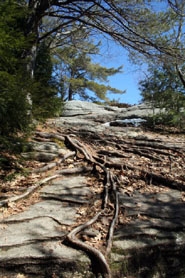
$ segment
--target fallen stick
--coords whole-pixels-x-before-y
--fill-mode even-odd
[[[32,173],[42,173],[50,170],[57,166],[57,162],[52,162],[54,163],[50,163],[43,167],[36,169],[33,170]]]

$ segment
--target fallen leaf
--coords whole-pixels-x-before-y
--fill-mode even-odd
[[[75,165],[71,164],[67,167],[70,168],[74,168],[74,166]]]
[[[7,206],[10,208],[11,208],[15,207],[15,203],[13,202],[8,202]]]
[[[17,274],[16,278],[25,278],[25,275],[23,274],[19,274],[21,273]]]

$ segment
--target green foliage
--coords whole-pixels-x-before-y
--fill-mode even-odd
[[[162,112],[158,114],[150,115],[147,119],[147,121],[145,125],[151,128],[151,127],[154,128],[157,126],[164,126],[164,125],[168,127],[172,127],[178,130],[183,131],[185,130],[185,113],[183,112],[178,113],[168,112]]]
[[[116,74],[121,72],[122,67],[116,68],[108,68],[104,67],[97,63],[92,63],[92,56],[99,53],[99,45],[94,45],[92,41],[91,42],[84,30],[80,32],[71,36],[71,40],[70,45],[66,46],[62,48],[58,48],[55,52],[55,61],[57,70],[56,71],[60,72],[59,78],[60,86],[60,90],[61,96],[63,100],[70,100],[77,96],[82,99],[88,100],[89,99],[94,101],[97,100],[108,100],[107,95],[108,92],[120,94],[125,92],[111,87],[108,85],[98,83],[108,83],[108,77]],[[92,96],[94,93],[94,97]]]
[[[153,115],[150,120],[155,124],[166,124],[171,126],[175,126],[181,128],[181,129],[185,127],[185,89],[178,77],[176,71],[172,67],[168,67],[164,66],[160,68],[156,69],[155,65],[149,67],[149,77],[144,80],[140,82],[140,86],[141,94],[143,98],[143,101],[147,101],[151,103],[153,107],[157,107],[161,109],[161,113],[157,115]]]
[[[6,0],[0,2],[0,123],[1,121],[0,130],[0,136],[9,136],[15,134],[20,131],[25,133],[28,129],[30,118],[28,113],[29,107],[27,96],[30,86],[28,76],[25,70],[26,61],[22,57],[23,52],[26,51],[29,45],[28,39],[25,38],[22,28],[22,23],[26,13],[25,9],[21,5],[21,1],[17,2],[12,0]]]
[[[127,108],[131,107],[131,105],[127,103],[121,103],[118,101],[114,99],[112,100],[107,102],[107,103],[109,106],[113,106],[121,108]]]
[[[24,38],[24,32],[23,28],[26,15],[26,11],[25,7],[21,5],[23,1],[18,2],[14,0],[5,0],[0,2],[0,67],[1,71],[10,72],[8,73],[13,73],[25,62],[21,59],[23,51],[26,51],[29,46],[29,40]]]
[[[0,123],[1,121],[0,130],[0,136],[7,136],[15,134],[20,131],[25,132],[29,131],[30,116],[28,115],[29,105],[27,99],[27,87],[26,80],[25,82],[19,74],[14,75],[16,76],[5,73],[0,72],[0,92],[1,90],[0,99]]]
[[[24,1],[8,0],[0,1],[0,119],[1,123],[0,128],[0,135],[4,143],[6,144],[6,138],[14,136],[15,137],[19,134],[27,134],[31,129],[32,116],[33,117],[41,119],[52,116],[58,111],[61,106],[61,102],[57,96],[57,88],[56,83],[52,75],[53,66],[51,61],[49,49],[43,41],[40,45],[35,63],[35,76],[32,80],[28,69],[28,65],[30,62],[31,57],[27,58],[29,52],[33,45],[33,40],[32,36],[26,36],[25,28],[26,20],[28,17],[28,12]],[[32,99],[32,106],[30,106],[29,97]]]
[[[58,88],[56,80],[52,74],[53,72],[53,64],[51,58],[50,50],[45,41],[43,41],[38,48],[37,56],[35,63],[34,80],[34,84],[32,86],[32,100],[33,104],[32,109],[33,116],[37,119],[43,119],[54,116],[58,113],[62,106],[62,102],[58,95]]]

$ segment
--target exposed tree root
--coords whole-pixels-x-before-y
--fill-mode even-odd
[[[65,175],[84,173],[91,172],[93,170],[93,166],[79,166],[81,167],[68,168],[60,170],[58,170],[55,172],[56,174]]]
[[[120,170],[124,169],[128,170],[128,169],[133,171],[133,173],[137,171],[138,171],[141,173],[140,177],[146,180],[146,179],[158,184],[162,184],[169,187],[169,188],[178,190],[183,191],[185,191],[185,186],[183,182],[178,182],[173,180],[169,178],[167,178],[161,175],[150,172],[147,171],[141,168],[135,166],[135,167],[125,163],[123,164],[117,163],[105,162],[105,167],[110,168],[120,169]],[[103,159],[96,156],[95,155],[96,160],[97,160],[101,163],[103,163],[104,160]]]
[[[57,200],[63,202],[73,203],[80,204],[85,204],[90,203],[86,200],[78,199],[78,200],[75,198],[64,196],[58,196],[54,194],[49,194],[45,195],[42,195],[41,198],[44,199],[50,199]]]
[[[98,150],[98,154],[100,154],[101,156],[101,154],[109,156],[113,156],[123,158],[130,158],[131,156],[130,155],[126,155],[121,153],[119,153],[115,151],[100,150],[99,152]]]
[[[81,166],[82,167],[77,167],[66,169],[59,170],[55,172],[55,175],[48,177],[40,181],[33,186],[27,189],[23,194],[16,196],[11,197],[4,200],[0,201],[0,207],[8,205],[8,203],[15,202],[16,202],[24,198],[26,198],[32,193],[38,189],[39,187],[48,182],[54,179],[56,179],[62,176],[62,175],[75,174],[90,172],[94,169],[93,168],[91,165],[91,167]]]
[[[123,150],[130,153],[134,153],[139,155],[142,156],[143,156],[152,160],[161,161],[162,161],[162,159],[153,155],[149,154],[144,151],[137,149],[132,149],[128,148],[130,149],[124,148],[127,150]],[[108,151],[105,150],[101,150],[97,153],[99,154],[103,154],[105,155],[123,158],[128,158],[132,157],[130,155],[126,155],[121,153]]]
[[[155,152],[159,154],[163,154],[168,156],[170,154],[166,151],[172,151],[176,152],[180,154],[184,152],[185,152],[185,148],[184,144],[180,143],[173,143],[167,142],[160,140],[155,140],[149,139],[147,138],[143,140],[136,138],[128,140],[129,139],[121,139],[116,137],[112,137],[106,136],[103,137],[99,135],[99,139],[97,141],[104,144],[105,145],[118,147],[116,148],[121,149],[134,151],[134,149],[138,149],[142,151],[143,149],[148,150]]]
[[[102,274],[104,278],[110,278],[112,277],[110,268],[104,256],[100,251],[93,247],[83,242],[76,237],[77,234],[89,226],[96,222],[100,215],[101,215],[102,211],[98,212],[93,218],[84,224],[81,225],[72,230],[67,236],[67,238],[69,241],[71,243],[82,250],[83,250],[92,256],[94,261],[95,260],[98,261],[100,268],[99,270]]]
[[[117,190],[117,188],[114,181],[113,180],[112,176],[111,179],[112,185],[112,189],[114,196],[114,215],[112,219],[111,224],[109,228],[107,244],[106,253],[107,256],[110,252],[112,247],[112,242],[113,238],[114,230],[116,224],[117,218],[118,220],[119,208],[119,194]]]
[[[87,160],[91,162],[95,161],[94,160],[92,156],[86,149],[78,140],[74,139],[72,139],[68,136],[66,136],[67,144],[70,144],[77,152],[77,150],[84,154],[84,155],[86,159]]]
[[[132,152],[135,154],[139,154],[137,155],[142,156],[150,159],[156,161],[164,161],[159,157],[155,157],[157,156],[152,155],[140,150],[136,149],[135,148]]]
[[[139,146],[152,147],[150,148],[157,149],[170,150],[174,151],[182,153],[180,152],[184,151],[184,149],[182,144],[174,144],[166,142],[159,143],[157,142],[138,141],[133,142],[135,143],[129,142],[127,142],[127,144]]]
[[[139,176],[145,180],[147,180],[146,179],[158,184],[167,186],[172,189],[180,190],[181,191],[185,191],[185,186],[183,183],[179,182],[177,182],[169,178],[167,178],[161,175],[150,172],[149,172],[138,167],[133,167],[127,164],[106,163],[106,166],[109,167],[113,167],[119,169],[121,169],[125,168],[126,169],[133,170],[133,172],[139,171],[142,174]]]
[[[57,166],[58,166],[68,158],[74,156],[75,154],[75,152],[69,152],[65,155],[63,155],[65,156],[61,159],[59,161],[48,164],[45,166],[41,168],[33,170],[33,173],[40,173],[48,171],[52,169]]]
[[[57,170],[54,175],[43,180],[31,187],[21,195],[13,197],[0,201],[0,207],[6,205],[10,202],[15,202],[28,196],[43,184],[64,175],[68,175],[90,173],[95,173],[99,176],[104,176],[104,188],[102,201],[102,205],[96,215],[87,222],[76,227],[67,235],[67,240],[77,248],[83,250],[89,254],[98,266],[99,273],[105,278],[111,278],[111,272],[107,258],[111,250],[114,231],[118,219],[119,209],[119,194],[118,189],[119,179],[119,173],[125,174],[128,169],[128,183],[139,180],[145,187],[148,182],[159,185],[164,185],[170,188],[185,191],[185,185],[181,180],[181,176],[177,181],[172,179],[171,170],[171,158],[174,158],[176,164],[175,169],[180,165],[182,172],[183,166],[183,155],[184,147],[178,143],[173,144],[159,140],[155,140],[136,137],[131,139],[119,138],[115,136],[106,136],[93,133],[88,133],[86,137],[87,141],[96,138],[94,145],[101,141],[108,149],[102,149],[95,147],[93,150],[89,148],[87,143],[84,145],[71,135],[71,130],[64,133],[69,134],[64,137],[59,134],[37,132],[35,135],[48,141],[51,137],[66,143],[73,151],[68,153],[57,162],[50,163],[43,167],[32,172],[37,173],[41,173],[52,169],[60,165],[67,157],[75,156],[80,159],[77,163],[82,160],[87,160],[86,166],[74,167],[75,163],[71,166],[74,168],[68,168]],[[78,234],[88,227],[93,224],[109,211],[112,218],[107,232],[106,245],[106,250],[102,252],[94,247],[84,242],[78,238]],[[43,194],[40,198],[53,199],[63,202],[76,203],[80,205],[88,203],[88,200],[78,199],[78,200],[71,195],[64,196],[60,196],[53,194]],[[32,220],[38,217],[20,220],[7,220],[0,221],[0,223],[14,223]],[[53,217],[47,216],[40,216],[37,218],[44,217],[49,217],[55,221],[60,225],[65,225]],[[166,167],[167,171],[162,171],[163,164]],[[118,175],[114,177],[114,170]],[[74,134],[79,131],[73,130]],[[165,172],[164,176],[160,174]],[[115,148],[108,148],[111,146]],[[82,139],[82,134],[80,134]],[[149,158],[150,160],[144,158]]]
[[[44,216],[40,215],[42,216],[28,217],[30,218],[18,219],[11,220],[5,219],[0,221],[0,224],[12,224],[21,223],[37,219],[44,218],[49,218],[56,222],[57,224],[65,226],[70,226],[67,224],[65,224],[60,221],[57,219],[51,216],[47,215],[42,215]]]
[[[182,152],[185,151],[185,148],[184,143],[172,143],[170,142],[157,139],[150,139],[146,137],[147,138],[134,138],[128,139],[124,138],[122,139],[114,137],[107,137],[106,139],[102,137],[101,139],[102,139],[103,141],[112,142],[113,140],[114,144],[131,145],[135,147],[137,146],[141,147],[149,147],[155,149],[178,151]]]
[[[86,160],[93,164],[95,167],[98,166],[102,169],[106,180],[104,187],[104,197],[103,210],[107,207],[108,202],[111,201],[110,195],[112,192],[114,203],[114,215],[111,222],[108,233],[107,241],[106,256],[110,253],[112,246],[112,240],[115,226],[118,218],[119,208],[119,194],[116,187],[115,182],[108,168],[124,170],[123,169],[129,170],[140,173],[139,175],[140,179],[148,180],[155,184],[168,186],[169,188],[176,189],[181,191],[185,191],[185,186],[183,182],[175,181],[168,177],[163,176],[146,170],[140,167],[136,166],[132,166],[126,163],[114,163],[110,162],[104,157],[99,157],[99,156],[90,154],[85,146],[83,146],[77,139],[72,139],[68,136],[66,136],[66,140],[68,145],[77,151],[82,152]],[[124,146],[123,149],[129,148],[128,151],[138,154],[140,156],[144,156],[153,160],[160,161],[158,162],[162,163],[164,159],[152,154],[155,153],[164,155],[168,157],[173,156],[175,157],[175,155],[172,151],[176,153],[181,153],[179,145],[171,144],[167,144],[164,142],[154,142],[156,141],[147,142],[139,141],[139,140],[129,144],[126,142],[120,140],[119,144],[120,150]],[[71,242],[80,248],[84,250],[88,250],[91,255],[94,251],[94,255],[99,259],[100,266],[104,261],[104,266],[107,266],[103,270],[103,274],[110,275],[109,270],[108,263],[102,259],[102,254],[97,254],[95,250],[88,246],[74,236],[83,229],[81,228],[87,227],[86,224],[91,225],[91,220],[85,224],[78,227],[69,234],[68,238]],[[113,151],[101,150],[97,154],[104,155],[123,158],[129,159],[127,155]],[[98,218],[92,219],[93,223]],[[128,144],[126,146],[123,144]]]
[[[59,175],[54,175],[46,178],[40,181],[35,185],[31,187],[22,194],[17,196],[14,196],[10,198],[8,198],[4,200],[0,201],[0,207],[8,205],[8,203],[15,202],[20,200],[24,198],[26,198],[32,193],[38,189],[39,187],[48,182],[54,179],[61,177],[61,175],[57,174]]]
[[[83,145],[75,139],[72,139],[68,136],[66,136],[67,143],[77,150],[83,153],[85,157],[88,161],[92,163],[96,166],[99,166],[104,171],[105,179],[104,192],[103,209],[93,218],[84,224],[83,224],[79,226],[73,230],[68,234],[67,239],[73,244],[79,248],[86,251],[87,252],[93,256],[99,263],[100,270],[102,275],[106,278],[110,278],[112,277],[110,269],[108,263],[105,258],[103,254],[100,251],[93,247],[88,245],[80,240],[76,237],[76,234],[80,232],[84,229],[88,227],[90,225],[94,223],[103,212],[106,208],[108,203],[109,197],[109,191],[111,191],[111,184],[112,186],[112,191],[114,195],[115,199],[115,210],[113,219],[110,226],[109,233],[109,235],[106,255],[110,252],[112,245],[112,241],[114,229],[118,215],[119,207],[118,193],[115,185],[111,176],[110,171],[107,170],[105,166],[106,162],[104,160],[103,163],[97,161],[95,156],[92,156],[85,147],[81,146]]]
[[[36,136],[43,137],[41,138],[53,139],[57,139],[61,141],[63,141],[66,139],[64,137],[60,135],[55,133],[51,133],[39,132],[35,132]]]

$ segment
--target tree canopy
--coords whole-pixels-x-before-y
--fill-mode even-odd
[[[0,2],[0,89],[1,119],[5,119],[3,130],[0,130],[2,135],[7,130],[11,132],[25,128],[30,119],[29,112],[30,98],[33,103],[32,111],[36,116],[34,105],[41,108],[39,114],[47,116],[52,115],[47,111],[54,111],[58,106],[57,90],[51,57],[54,49],[59,48],[62,55],[62,63],[71,68],[81,60],[86,67],[79,71],[78,67],[74,70],[82,76],[68,76],[63,73],[63,94],[65,94],[66,85],[71,84],[73,95],[75,89],[83,97],[85,87],[95,92],[98,97],[104,98],[107,89],[116,92],[114,88],[107,87],[96,82],[101,80],[106,81],[108,77],[121,69],[107,69],[96,64],[92,64],[89,55],[80,50],[78,42],[75,49],[71,41],[72,35],[84,29],[90,37],[94,33],[103,35],[115,40],[128,50],[134,61],[139,56],[153,63],[164,65],[170,64],[185,88],[185,83],[183,71],[185,58],[184,45],[184,34],[185,2],[180,0],[136,0],[130,1],[124,0],[5,0]],[[75,56],[70,61],[70,55]],[[89,51],[90,44],[85,51]],[[21,112],[18,105],[22,106]],[[18,115],[13,118],[13,114]]]
[[[181,82],[185,85],[184,77],[181,66],[185,59],[184,50],[184,32],[182,32],[184,25],[185,6],[184,1],[178,0],[157,0],[153,1],[149,0],[132,0],[134,1],[121,0],[66,0],[62,1],[58,0],[27,0],[26,4],[30,12],[26,20],[25,29],[25,35],[32,34],[33,42],[32,49],[26,54],[34,60],[36,56],[36,46],[44,39],[49,38],[52,47],[58,46],[67,42],[72,32],[84,28],[90,33],[95,32],[116,40],[118,42],[131,53],[131,57],[136,60],[139,54],[146,59],[154,60],[159,62],[170,61],[176,68]],[[30,71],[33,71],[34,62],[30,66]]]
[[[97,101],[98,100],[108,100],[108,92],[120,94],[124,93],[124,90],[122,91],[104,84],[104,83],[108,83],[108,77],[121,72],[122,67],[116,68],[110,68],[104,67],[97,63],[92,63],[92,56],[99,54],[100,43],[94,44],[92,40],[88,36],[84,30],[82,30],[77,33],[71,35],[69,45],[55,49],[54,53],[56,69],[55,70],[59,77],[60,89],[61,96],[63,100],[72,100],[76,96],[82,99]]]

